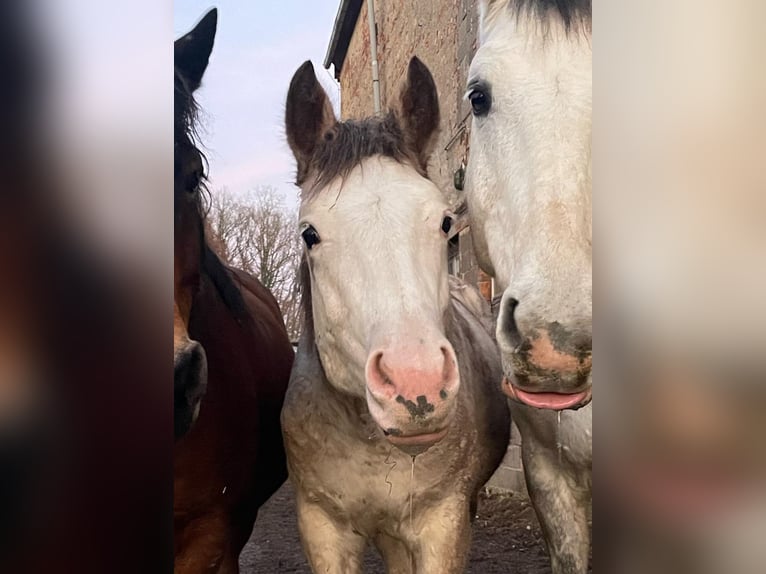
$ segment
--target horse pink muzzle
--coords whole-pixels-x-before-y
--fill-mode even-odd
[[[457,393],[459,386],[459,371],[453,348],[445,338],[429,345],[422,341],[410,344],[396,344],[377,349],[370,354],[366,366],[367,403],[373,418],[391,443],[403,449],[427,449],[445,436],[455,410]]]

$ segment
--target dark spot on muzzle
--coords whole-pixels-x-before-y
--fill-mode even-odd
[[[592,336],[590,331],[568,329],[556,321],[548,323],[547,328],[549,337],[554,347],[557,351],[575,356],[582,361],[592,355]]]
[[[421,395],[416,398],[418,404],[406,399],[399,394],[396,398],[396,402],[403,404],[410,414],[413,419],[421,419],[426,418],[427,415],[435,410],[435,406],[428,402],[425,395]]]

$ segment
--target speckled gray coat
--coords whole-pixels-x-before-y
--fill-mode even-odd
[[[359,574],[365,545],[372,542],[383,555],[389,573],[446,574],[464,572],[470,544],[470,524],[478,491],[498,467],[507,449],[510,421],[506,400],[499,388],[502,372],[498,351],[490,333],[491,323],[488,309],[475,290],[451,280],[451,305],[447,321],[447,336],[458,357],[461,381],[456,416],[445,439],[414,458],[391,446],[371,418],[365,400],[338,393],[326,379],[310,331],[302,338],[282,415],[282,424],[291,478],[297,492],[297,506],[302,542],[314,573]]]

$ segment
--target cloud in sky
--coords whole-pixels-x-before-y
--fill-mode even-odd
[[[286,142],[283,124],[284,105],[288,86],[293,73],[304,60],[311,59],[322,83],[336,101],[338,88],[330,75],[322,66],[340,0],[288,0],[277,3],[258,0],[221,0],[215,4],[219,11],[218,30],[212,56],[203,84],[197,95],[204,112],[205,124],[203,136],[210,162],[210,176],[213,190],[224,187],[235,193],[243,193],[259,184],[275,186],[285,198],[288,205],[297,205],[297,190],[292,184],[294,173],[294,161]],[[174,4],[174,34],[176,38],[188,31],[211,6],[209,1],[186,0]]]

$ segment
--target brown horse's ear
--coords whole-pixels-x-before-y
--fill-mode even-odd
[[[316,147],[325,131],[334,125],[336,121],[329,99],[316,78],[313,66],[310,61],[306,61],[296,72],[291,81],[287,97],[285,121],[288,143],[296,159],[298,168],[297,183],[302,183],[307,175]]]
[[[175,66],[188,84],[189,90],[194,91],[199,87],[204,73],[208,65],[209,59],[213,46],[217,25],[217,9],[213,8],[203,17],[193,30],[174,42],[174,58]]]
[[[439,129],[440,115],[437,89],[430,71],[417,57],[413,57],[410,61],[407,75],[407,79],[400,96],[399,107],[396,113],[400,123],[406,145],[417,156],[421,169],[426,170],[430,156],[433,151]]]

